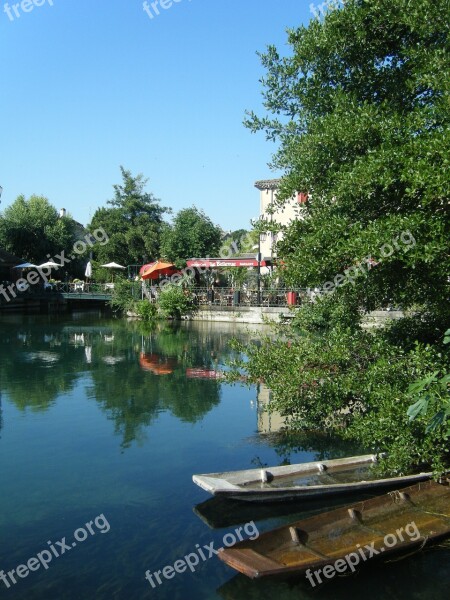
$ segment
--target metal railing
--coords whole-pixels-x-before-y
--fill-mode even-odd
[[[282,307],[300,305],[307,297],[306,290],[266,289],[262,289],[258,294],[258,290],[236,290],[224,288],[206,289],[208,288],[195,288],[191,290],[194,296],[195,303],[199,306],[226,306],[249,307],[253,306],[272,307]]]
[[[261,289],[259,293],[257,289],[245,289],[235,290],[231,288],[190,288],[196,306],[249,307],[283,307],[299,305],[308,298],[307,291],[302,289]],[[30,286],[22,295],[47,296],[61,294],[68,294],[79,297],[100,296],[107,298],[111,296],[114,288],[114,283],[58,282],[54,283],[48,283],[43,286]],[[136,299],[146,298],[151,301],[156,301],[160,292],[158,288],[151,288],[146,284],[136,282],[132,287],[131,294]]]
[[[53,284],[48,283],[44,287],[44,292],[54,292],[68,294],[100,294],[107,295],[111,294],[114,287],[114,283],[103,283],[67,282],[57,282]]]
[[[11,302],[14,304],[22,301],[26,302],[44,300],[52,301],[62,296],[71,297],[78,299],[107,300],[111,298],[112,289],[111,284],[99,284],[73,283],[57,282],[52,284],[43,282],[38,285],[31,285],[24,289],[16,288],[12,288],[15,293],[9,292],[8,287],[4,287],[5,293],[0,295],[0,305],[3,306]],[[10,282],[3,282],[3,287]]]

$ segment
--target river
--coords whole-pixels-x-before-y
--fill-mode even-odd
[[[36,600],[139,600],[147,598],[208,600],[377,598],[441,599],[448,598],[448,548],[437,548],[388,565],[370,565],[356,576],[340,578],[314,590],[304,578],[288,582],[255,582],[233,572],[206,549],[221,547],[225,534],[235,535],[239,525],[251,536],[308,513],[305,508],[297,505],[263,508],[208,500],[208,495],[192,483],[192,474],[346,456],[359,449],[319,434],[297,437],[280,434],[281,419],[263,412],[268,390],[225,384],[217,375],[233,355],[227,343],[234,335],[245,341],[256,337],[251,331],[226,324],[185,323],[172,326],[162,324],[153,329],[141,323],[115,319],[96,313],[75,313],[69,316],[0,316],[0,543],[0,598]],[[199,563],[180,573],[167,569],[168,578],[144,578],[195,552]]]

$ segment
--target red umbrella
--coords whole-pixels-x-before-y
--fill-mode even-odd
[[[145,264],[141,267],[139,271],[139,275],[143,275],[141,274],[148,269],[149,269],[157,263],[155,262],[150,262],[152,263]]]
[[[179,272],[173,264],[161,261],[157,261],[157,262],[145,269],[140,273],[142,280],[153,279],[157,279],[161,275],[172,275]]]

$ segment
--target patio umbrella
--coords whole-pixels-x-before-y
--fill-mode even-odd
[[[113,268],[121,269],[125,269],[126,267],[114,262],[112,262],[105,264],[101,265],[102,267],[114,269]]]
[[[140,268],[139,273],[139,275],[142,275],[143,272],[152,267],[156,264],[156,262],[153,262],[145,264]]]
[[[178,272],[178,269],[171,263],[160,261],[158,261],[140,274],[143,280],[153,279],[151,280],[157,279],[161,275],[172,275]]]
[[[59,268],[63,265],[59,264],[58,264],[52,261],[49,261],[37,266],[39,267],[37,268]]]
[[[37,266],[31,263],[27,262],[22,264],[14,266],[13,268],[16,269],[35,268]]]
[[[115,262],[111,262],[106,264],[101,265],[102,267],[112,269],[125,269],[127,268]],[[114,276],[113,279],[114,281]]]

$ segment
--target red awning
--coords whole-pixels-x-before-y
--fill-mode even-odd
[[[187,267],[201,267],[205,268],[218,267],[257,267],[259,262],[255,259],[247,258],[235,259],[192,259],[187,261]],[[270,261],[265,259],[260,262],[260,267],[270,266]]]

